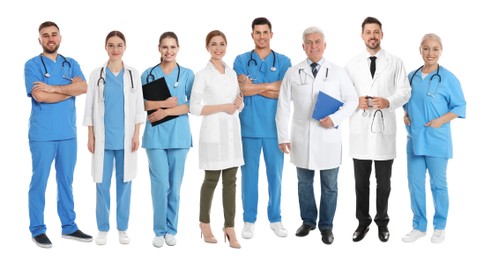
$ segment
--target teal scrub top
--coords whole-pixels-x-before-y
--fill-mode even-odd
[[[104,87],[104,125],[105,135],[104,142],[105,140],[104,149],[107,150],[120,150],[124,149],[124,136],[125,132],[124,117],[124,84],[123,80],[124,70],[122,70],[116,75],[106,68],[106,83]]]
[[[76,137],[76,116],[75,97],[71,97],[65,100],[55,103],[46,103],[38,102],[30,95],[35,81],[43,82],[52,86],[62,86],[71,84],[71,79],[75,77],[81,77],[85,82],[85,78],[78,63],[74,59],[58,55],[55,62],[50,59],[40,55],[32,58],[25,63],[24,74],[27,96],[31,98],[31,112],[29,120],[29,125],[28,136],[30,141],[50,141],[71,139]],[[46,69],[44,67],[41,59],[43,59]],[[45,77],[47,71],[50,77]]]
[[[244,106],[243,111],[239,114],[240,118],[242,137],[259,138],[277,138],[276,119],[275,121],[277,106],[277,99],[273,99],[258,95],[244,96]],[[242,74],[247,75],[257,84],[274,82],[282,80],[287,70],[291,65],[290,59],[286,56],[273,51],[263,60],[253,51],[249,51],[237,56],[232,67],[238,75]],[[275,71],[271,70],[274,65]]]
[[[142,140],[142,147],[148,149],[165,149],[188,148],[192,147],[192,139],[188,114],[183,114],[176,118],[154,126],[147,120]],[[160,66],[147,68],[141,76],[142,86],[154,80],[164,77],[172,97],[176,96],[178,99],[178,105],[185,104],[189,106],[189,101],[194,80],[194,74],[192,70],[178,65],[169,75],[165,75]],[[177,80],[179,74],[178,84],[176,87],[175,84]]]
[[[404,107],[411,121],[411,125],[406,127],[408,134],[408,143],[412,141],[412,146],[407,145],[408,153],[414,153],[414,155],[438,157],[439,158],[453,158],[453,152],[450,123],[446,123],[439,128],[427,127],[426,123],[449,112],[456,114],[460,118],[465,118],[466,114],[466,103],[460,82],[450,71],[441,66],[439,68],[440,82],[436,70],[428,74],[423,80],[421,70],[412,71],[408,76],[412,86],[411,97]]]

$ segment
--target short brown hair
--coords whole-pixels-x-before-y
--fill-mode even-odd
[[[42,29],[48,27],[53,26],[57,28],[59,32],[59,26],[58,28],[57,24],[51,21],[45,21],[47,22],[43,22],[39,27],[38,32],[41,32]]]
[[[365,18],[365,19],[362,24],[362,33],[364,30],[364,28],[366,24],[378,24],[381,30],[382,30],[382,25],[380,21],[376,18],[372,17],[369,17]]]

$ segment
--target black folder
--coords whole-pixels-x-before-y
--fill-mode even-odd
[[[156,101],[165,100],[171,96],[169,89],[167,85],[164,76],[158,79],[143,85],[143,96],[145,100]],[[151,126],[155,126],[159,124],[173,119],[179,116],[167,116],[162,119],[158,121],[153,122]],[[157,110],[150,110],[146,112],[148,116]]]

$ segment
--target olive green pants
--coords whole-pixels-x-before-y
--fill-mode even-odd
[[[210,223],[210,214],[214,192],[219,180],[221,173],[222,175],[222,199],[225,224],[224,222],[224,227],[234,227],[234,223],[236,207],[236,176],[238,167],[234,167],[222,170],[205,170],[205,176],[201,187],[200,198],[200,211],[199,220],[203,223]]]

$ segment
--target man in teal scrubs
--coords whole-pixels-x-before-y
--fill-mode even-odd
[[[278,146],[276,124],[275,120],[278,94],[281,83],[287,69],[292,66],[289,58],[272,50],[270,46],[270,41],[273,35],[271,23],[267,18],[259,17],[252,22],[252,38],[255,44],[254,50],[246,52],[236,57],[233,67],[237,74],[240,88],[244,98],[244,109],[240,114],[243,148],[243,153],[245,164],[241,167],[242,175],[242,194],[244,227],[242,231],[242,237],[248,239],[253,237],[255,224],[257,216],[259,169],[261,150],[263,154],[268,182],[268,190],[269,198],[267,212],[271,227],[278,237],[287,237],[287,231],[283,226],[281,220],[281,187],[284,156]]]
[[[75,97],[86,92],[87,86],[85,79],[79,65],[74,59],[62,56],[57,52],[61,42],[59,27],[54,22],[43,22],[39,27],[39,42],[43,49],[43,53],[32,58],[25,63],[24,75],[27,95],[31,100],[32,106],[29,124],[28,138],[32,159],[32,176],[29,189],[29,205],[30,229],[33,241],[39,246],[45,248],[51,248],[52,244],[46,234],[47,228],[44,221],[45,193],[52,163],[55,161],[56,179],[58,187],[57,200],[57,208],[61,223],[63,237],[86,242],[92,241],[92,237],[79,230],[75,222],[74,200],[72,190],[73,175],[77,157],[77,150]]]

